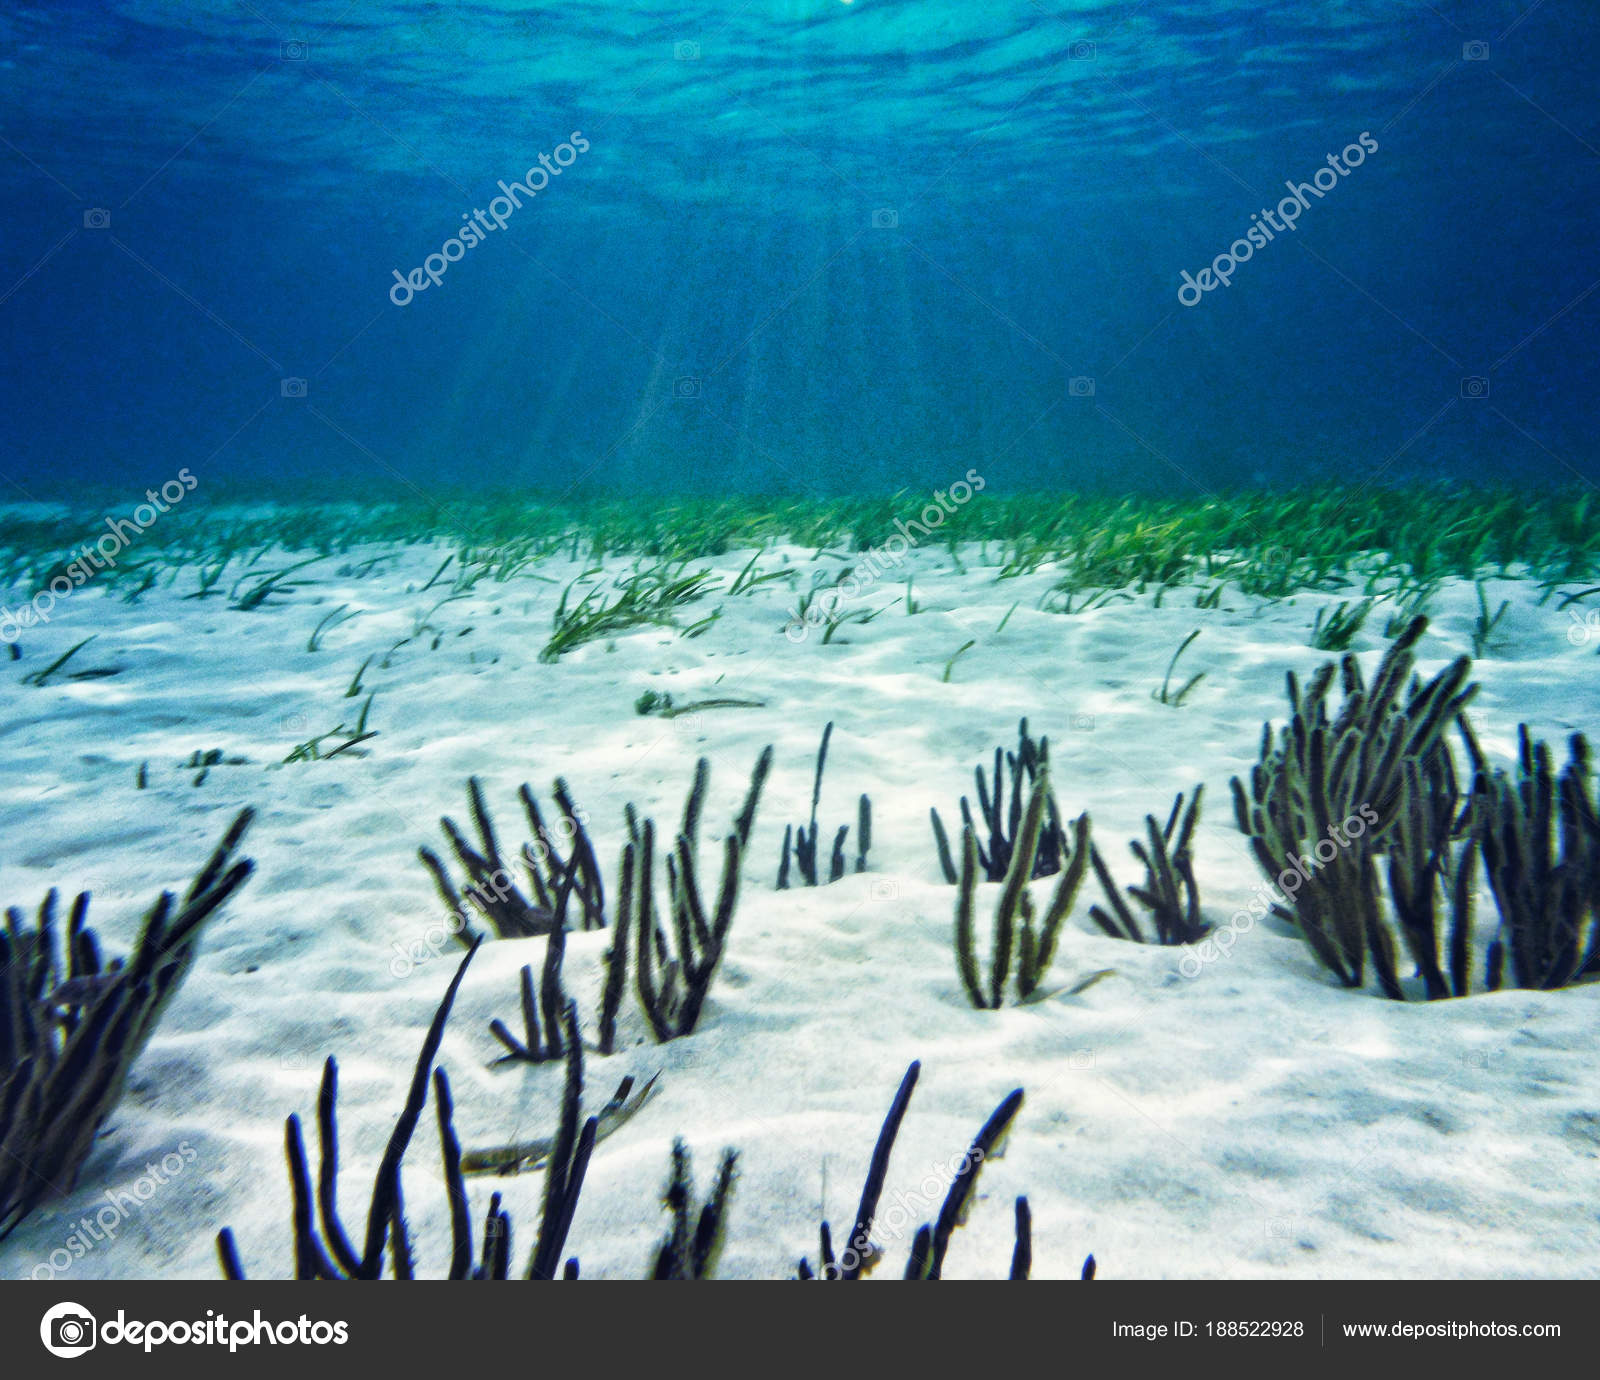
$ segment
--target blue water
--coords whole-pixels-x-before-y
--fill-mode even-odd
[[[260,483],[362,493],[524,486],[553,497],[587,488],[809,492],[938,485],[976,465],[993,483],[1194,492],[1245,484],[1424,476],[1540,482],[1599,477],[1595,333],[1600,314],[1600,19],[1591,0],[1327,0],[1247,4],[901,0],[523,4],[49,1],[0,14],[0,365],[6,494],[19,499],[103,484],[143,489],[188,467],[211,492]],[[1365,133],[1377,147],[1229,276],[1188,307],[1177,292],[1269,210]],[[403,305],[389,292],[543,155],[559,170]]]

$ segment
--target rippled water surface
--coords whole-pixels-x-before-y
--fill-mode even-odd
[[[1200,4],[826,0],[707,4],[123,3],[16,6],[0,17],[0,382],[7,405],[4,470],[18,497],[90,483],[137,484],[186,464],[215,481],[331,481],[343,493],[404,485],[836,490],[934,484],[977,463],[1002,484],[1183,490],[1380,475],[1561,480],[1594,475],[1600,18],[1582,0]],[[1290,193],[1302,184],[1293,228],[1246,238]]]

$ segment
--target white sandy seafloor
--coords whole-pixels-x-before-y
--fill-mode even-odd
[[[723,613],[701,637],[650,626],[540,664],[558,591],[581,567],[559,558],[440,606],[441,586],[421,592],[447,547],[363,548],[309,567],[290,597],[251,613],[189,598],[195,571],[131,604],[92,586],[69,597],[5,672],[0,870],[5,902],[32,909],[48,887],[94,890],[91,918],[110,952],[123,952],[157,891],[184,885],[241,805],[260,810],[245,849],[260,870],[213,926],[74,1192],[36,1212],[0,1249],[5,1277],[216,1277],[215,1231],[231,1224],[252,1277],[285,1277],[293,1268],[283,1118],[299,1111],[312,1141],[321,1059],[338,1056],[346,1220],[360,1230],[376,1161],[400,1107],[424,1030],[462,951],[453,942],[411,971],[396,958],[444,915],[415,853],[446,812],[465,821],[464,780],[483,778],[508,853],[524,839],[515,789],[569,779],[614,888],[626,801],[674,827],[698,755],[714,765],[701,846],[707,874],[763,744],[778,751],[752,841],[728,953],[697,1032],[656,1046],[630,993],[616,1056],[589,1056],[587,1104],[594,1111],[625,1073],[663,1075],[654,1100],[595,1152],[567,1246],[588,1277],[641,1277],[667,1220],[658,1203],[674,1135],[686,1137],[703,1188],[724,1145],[741,1154],[721,1276],[782,1277],[815,1248],[821,1215],[845,1232],[884,1113],[910,1060],[924,1069],[897,1145],[876,1233],[894,1278],[971,1137],[1007,1091],[1021,1085],[1027,1101],[946,1261],[948,1277],[1002,1277],[1009,1266],[1016,1194],[1033,1205],[1035,1277],[1074,1277],[1091,1250],[1105,1278],[1600,1276],[1600,987],[1401,1004],[1336,987],[1295,937],[1261,924],[1193,978],[1180,974],[1181,951],[1114,941],[1088,925],[1098,886],[1086,880],[1042,1003],[984,1013],[968,1007],[951,953],[954,888],[941,883],[927,808],[953,821],[976,764],[1014,741],[1018,717],[1048,736],[1063,810],[1092,812],[1096,837],[1123,882],[1140,879],[1124,844],[1182,788],[1207,785],[1196,863],[1207,917],[1220,924],[1253,897],[1260,879],[1233,824],[1227,779],[1253,762],[1263,720],[1284,715],[1284,672],[1320,664],[1307,632],[1325,593],[1269,604],[1229,589],[1219,610],[1197,610],[1189,587],[1068,616],[1035,610],[1054,572],[997,582],[977,551],[916,550],[857,606],[890,604],[913,571],[919,616],[897,604],[871,623],[796,645],[781,632],[794,595],[786,583],[702,599],[680,621]],[[1488,595],[1512,605],[1477,669],[1479,735],[1507,759],[1519,717],[1552,741],[1597,723],[1597,646],[1529,580],[1491,580]],[[562,1067],[493,1067],[492,1016],[518,1027],[517,971],[544,951],[540,939],[486,943],[469,971],[441,1050],[468,1149],[553,1132]],[[826,720],[836,721],[821,810],[824,841],[870,791],[875,820],[870,872],[813,891],[773,889],[783,825],[806,815],[816,747]],[[406,1195],[420,1273],[448,1264],[449,1239],[431,1102],[407,1160]],[[293,746],[355,713],[343,690],[370,654],[371,754],[281,766]],[[1438,595],[1421,653],[1425,673],[1470,647],[1474,587],[1456,580]],[[475,1233],[491,1188],[505,1191],[519,1268],[532,1244],[543,1174],[470,1181]],[[573,935],[565,975],[592,1032],[607,933]],[[633,712],[642,691],[763,698],[768,705],[661,720]],[[24,686],[20,678],[92,632],[78,665],[120,667],[115,677]],[[1199,626],[1179,673],[1207,676],[1179,710],[1152,700],[1173,649]],[[108,1239],[70,1248],[110,1192],[124,1195]],[[342,602],[361,613],[306,650],[312,627]],[[1383,607],[1355,643],[1369,669],[1382,648]],[[198,773],[179,764],[213,747],[245,760]],[[760,562],[813,572],[812,552],[779,548]],[[748,551],[705,562],[731,580]],[[432,632],[384,656],[426,613]],[[1074,996],[1075,981],[1107,967],[1115,972]],[[943,684],[945,660],[976,638]]]

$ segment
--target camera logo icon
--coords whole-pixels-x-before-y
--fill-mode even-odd
[[[110,211],[104,208],[97,207],[86,209],[83,214],[83,224],[86,229],[108,229],[111,221]]]
[[[878,208],[871,213],[871,228],[876,229],[893,229],[898,227],[899,223],[898,212],[893,208]]]
[[[678,399],[698,399],[701,394],[701,380],[694,376],[684,376],[676,379],[674,383],[674,397]]]
[[[701,56],[701,47],[699,41],[676,41],[674,45],[674,58],[679,61],[698,61]]]
[[[894,901],[899,899],[899,889],[898,882],[892,879],[878,879],[871,883],[869,889],[870,899],[876,902]]]
[[[1265,1224],[1267,1238],[1285,1239],[1291,1236],[1293,1229],[1292,1219],[1284,1218],[1268,1218]]]
[[[1583,612],[1581,618],[1578,610],[1570,608],[1568,612],[1573,624],[1566,629],[1566,638],[1573,646],[1580,647],[1588,645],[1591,640],[1600,640],[1600,609],[1590,609]]]
[[[97,1337],[97,1325],[93,1316],[80,1306],[70,1302],[62,1302],[51,1307],[43,1316],[40,1326],[41,1339],[45,1349],[57,1357],[70,1358],[79,1356],[95,1348]]]
[[[1481,41],[1468,41],[1463,44],[1462,55],[1464,61],[1487,61],[1490,55],[1489,43]]]
[[[1072,716],[1070,726],[1073,731],[1094,732],[1096,723],[1095,716],[1091,714],[1076,714]]]
[[[1068,394],[1072,397],[1095,397],[1095,379],[1087,376],[1078,376],[1070,379],[1068,383]]]
[[[1460,392],[1463,399],[1481,399],[1490,396],[1490,381],[1487,377],[1477,376],[1469,376],[1461,379]]]
[[[1091,41],[1076,41],[1069,46],[1068,57],[1070,61],[1094,61],[1097,56],[1097,45]]]
[[[281,396],[285,398],[305,398],[307,394],[307,382],[304,378],[294,377],[286,377],[281,380],[280,387]]]
[[[1091,1049],[1081,1049],[1068,1052],[1068,1068],[1077,1071],[1084,1071],[1093,1070],[1096,1065],[1095,1051]]]
[[[309,44],[301,40],[288,40],[280,43],[280,59],[284,61],[306,61],[309,54]]]

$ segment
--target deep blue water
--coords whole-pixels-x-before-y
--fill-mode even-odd
[[[1251,4],[902,0],[521,4],[48,1],[0,14],[0,352],[5,476],[13,499],[100,483],[146,487],[189,467],[211,491],[257,478],[355,492],[471,485],[797,491],[937,485],[975,465],[995,483],[1177,490],[1374,477],[1506,477],[1526,483],[1600,477],[1595,341],[1600,302],[1600,14],[1591,0],[1320,0]],[[404,307],[389,292],[543,155],[569,162]],[[1177,290],[1320,167],[1335,183],[1193,307]],[[1366,133],[1377,149],[1340,174],[1326,162]]]

